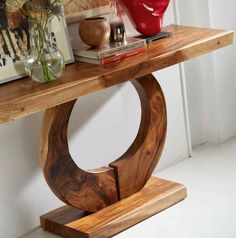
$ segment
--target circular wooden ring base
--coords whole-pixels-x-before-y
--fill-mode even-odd
[[[127,151],[118,159],[110,164],[109,166],[90,171],[85,171],[77,166],[70,155],[67,135],[68,125],[71,113],[76,100],[51,108],[46,111],[43,119],[40,146],[41,150],[41,165],[46,180],[51,189],[59,199],[69,205],[84,211],[95,212],[137,192],[143,188],[149,179],[159,160],[163,149],[165,139],[167,124],[167,120],[165,100],[161,88],[155,78],[151,74],[131,81],[139,96],[141,104],[142,114],[139,131],[134,141]]]

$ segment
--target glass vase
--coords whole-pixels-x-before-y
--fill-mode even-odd
[[[46,22],[42,21],[34,20],[29,20],[30,47],[30,49],[27,53],[25,61],[25,69],[27,73],[31,79],[37,82],[44,83],[50,82],[60,78],[61,75],[65,66],[64,58],[62,54],[56,45],[54,34],[51,30],[51,21]]]
[[[120,7],[117,1],[118,0],[111,0],[110,3],[110,8],[109,19],[111,31],[110,36],[110,43],[114,44],[119,43],[124,43],[124,42],[126,39],[126,35],[124,22],[123,22],[120,11]]]

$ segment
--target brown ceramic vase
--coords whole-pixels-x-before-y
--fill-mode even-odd
[[[93,17],[91,18],[86,18],[82,20],[81,21],[79,25],[79,34],[82,41],[86,44],[93,47],[98,47],[104,43],[109,40],[110,32],[110,27],[109,23],[107,19],[103,17]]]

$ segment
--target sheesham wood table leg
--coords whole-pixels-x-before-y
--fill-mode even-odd
[[[161,88],[155,78],[151,74],[131,81],[139,96],[141,104],[142,114],[139,131],[134,141],[128,150],[118,159],[106,167],[90,171],[84,171],[76,165],[70,155],[68,145],[67,132],[70,115],[74,105],[75,100],[47,110],[44,116],[42,125],[41,142],[41,164],[46,181],[56,196],[64,202],[69,205],[46,214],[41,217],[41,224],[44,229],[67,238],[103,238],[110,237],[165,209],[182,200],[186,197],[186,190],[184,186],[173,182],[150,177],[160,158],[163,149],[166,133],[167,121],[165,100]]]

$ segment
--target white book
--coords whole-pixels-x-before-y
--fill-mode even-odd
[[[109,57],[110,57],[119,53],[121,53],[129,51],[142,47],[146,45],[146,41],[145,39],[135,38],[128,38],[124,43],[114,44],[107,44],[95,49],[96,48],[91,48],[89,47],[81,49],[73,49],[73,52],[75,56],[86,57],[86,58],[97,59],[103,59]]]

